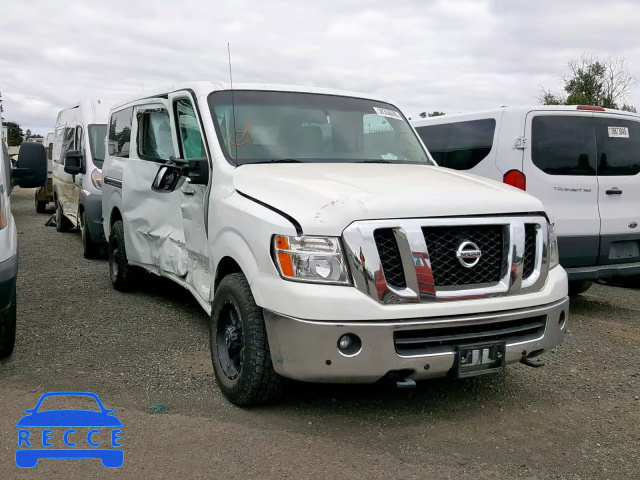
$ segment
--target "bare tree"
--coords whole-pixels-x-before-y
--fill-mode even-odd
[[[604,101],[616,105],[623,104],[628,98],[637,80],[629,71],[627,59],[619,56],[606,58],[602,62],[605,68],[605,72],[603,76],[603,85]]]

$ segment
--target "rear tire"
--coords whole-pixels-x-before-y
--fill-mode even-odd
[[[127,259],[125,246],[124,229],[122,221],[118,220],[112,225],[109,240],[108,254],[110,278],[112,285],[116,290],[124,292],[132,290],[134,272]]]
[[[45,213],[48,202],[38,200],[38,192],[36,192],[35,197],[35,204],[36,212],[39,214]]]
[[[569,296],[577,296],[587,291],[593,285],[593,281],[569,281]]]
[[[83,249],[83,255],[85,259],[94,259],[100,257],[100,251],[99,246],[92,240],[90,232],[88,226],[87,220],[85,212],[82,212],[80,216],[80,226]]]
[[[56,200],[56,209],[55,213],[56,227],[57,232],[68,232],[70,229],[70,223],[68,219],[64,216],[61,205]]]
[[[0,359],[8,358],[12,353],[14,349],[16,333],[17,311],[16,292],[14,290],[12,303],[4,313],[0,313]]]
[[[213,366],[218,385],[228,400],[236,405],[245,407],[272,403],[279,399],[282,393],[285,379],[275,372],[272,364],[269,345],[262,310],[255,302],[246,278],[240,272],[226,276],[221,282],[215,293],[212,309],[210,328],[210,343]]]

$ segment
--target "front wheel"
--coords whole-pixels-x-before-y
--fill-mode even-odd
[[[68,219],[64,216],[61,205],[56,200],[56,209],[55,213],[56,227],[57,232],[68,232],[70,229],[70,223]]]
[[[0,314],[0,359],[8,358],[13,352],[15,344],[16,331],[17,311],[16,294],[14,289],[12,302],[7,310]]]
[[[585,292],[593,285],[593,281],[569,281],[569,296],[576,296],[581,294]]]
[[[122,221],[118,220],[112,225],[109,239],[108,250],[108,254],[110,278],[113,287],[119,291],[127,291],[131,290],[133,283],[133,278],[134,273],[132,268],[129,264],[127,259],[126,252],[124,234],[124,227]]]
[[[244,275],[237,273],[225,276],[216,290],[212,307],[210,330],[210,342],[212,361],[218,385],[225,396],[233,403],[239,406],[252,406],[271,403],[277,400],[282,394],[284,379],[277,374],[273,368],[262,310],[255,302],[248,283]]]

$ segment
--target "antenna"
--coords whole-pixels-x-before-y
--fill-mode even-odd
[[[228,55],[229,71],[230,81],[231,97],[232,105],[233,127],[233,132],[230,137],[230,141],[234,144],[235,148],[235,162],[237,167],[238,162],[237,153],[237,143],[235,138],[237,134],[235,112],[235,108],[233,88],[232,70],[230,48],[230,43],[228,43]]]

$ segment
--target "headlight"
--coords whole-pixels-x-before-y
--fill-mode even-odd
[[[100,170],[96,169],[94,169],[91,173],[91,181],[93,185],[96,189],[101,190],[102,184],[102,175]]]
[[[549,261],[549,269],[553,269],[559,265],[559,258],[557,237],[555,231],[554,224],[548,224],[548,229]]]
[[[339,239],[334,237],[325,237],[305,236],[299,237],[273,236],[273,247],[275,262],[282,277],[288,280],[306,282],[349,285],[348,269],[342,251]]]

